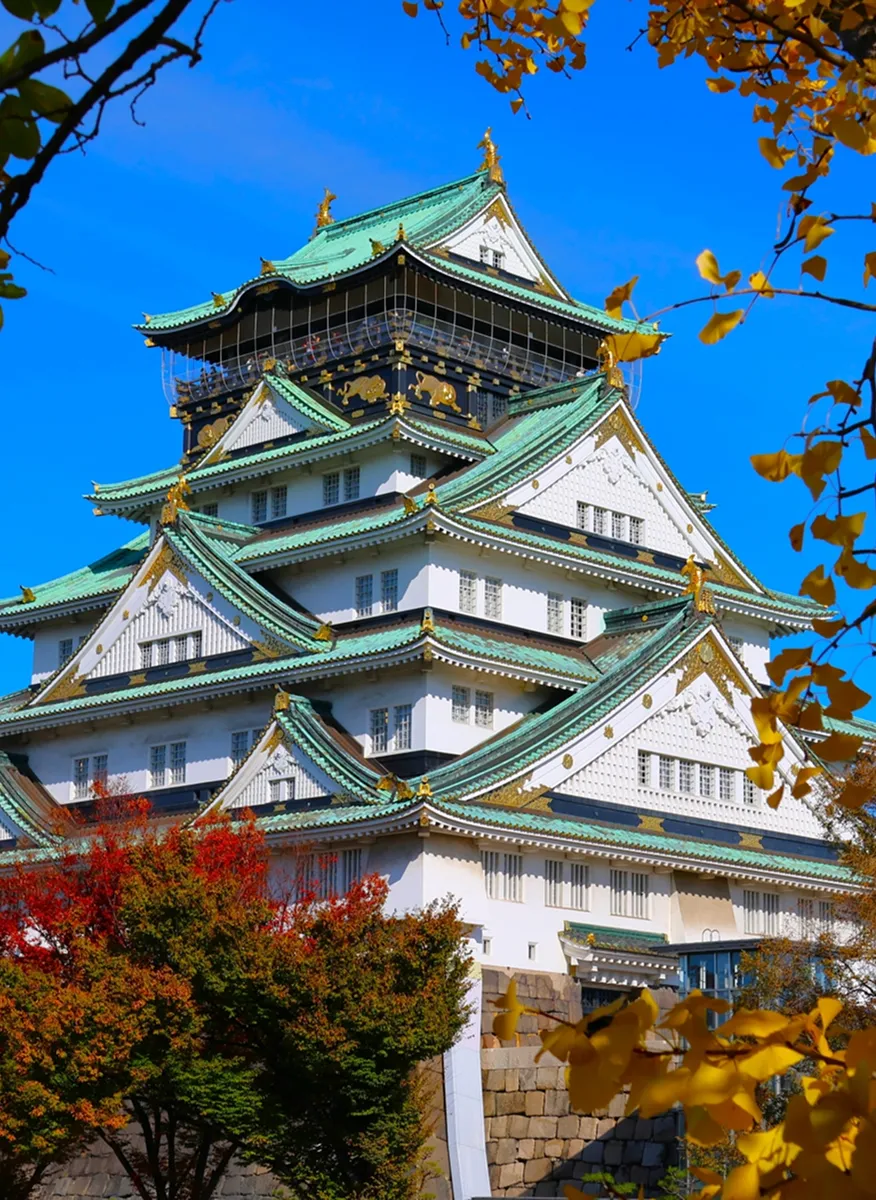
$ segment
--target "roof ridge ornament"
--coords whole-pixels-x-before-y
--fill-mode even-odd
[[[504,184],[504,177],[500,163],[500,156],[491,135],[491,127],[487,127],[482,139],[478,144],[478,148],[484,150],[484,157],[479,170],[489,172],[490,180],[495,183]]]
[[[710,592],[705,585],[705,572],[701,566],[695,562],[694,555],[690,554],[681,570],[681,574],[689,579],[682,595],[693,595],[695,611],[715,616],[714,602]]]
[[[626,394],[626,380],[614,354],[606,341],[601,341],[597,350],[597,358],[600,369],[604,374],[607,382],[610,387],[616,388]]]
[[[178,511],[190,509],[185,497],[191,494],[191,489],[183,473],[181,474],[175,483],[171,485],[167,492],[166,501],[162,508],[160,522],[162,526],[176,523]]]
[[[337,195],[331,191],[329,187],[325,187],[323,198],[319,205],[315,215],[316,223],[316,230],[326,227],[331,224],[335,223],[335,219],[331,214],[331,205],[333,201],[337,199]]]

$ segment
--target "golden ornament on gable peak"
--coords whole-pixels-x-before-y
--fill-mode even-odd
[[[319,229],[334,223],[334,219],[331,213],[331,203],[338,198],[327,186],[324,190],[324,195],[315,215],[316,221],[316,228]]]
[[[491,136],[491,127],[487,127],[482,139],[478,144],[478,148],[484,150],[484,156],[479,170],[488,171],[491,181],[497,183],[504,183],[504,178],[500,163],[500,157],[496,145]]]
[[[270,260],[260,257],[260,274],[263,275],[274,273],[276,270],[275,264]]]

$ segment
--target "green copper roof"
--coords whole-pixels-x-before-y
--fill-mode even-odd
[[[290,696],[288,709],[277,714],[278,721],[289,741],[331,777],[340,793],[359,797],[373,803],[379,794],[375,789],[384,773],[341,744],[326,724],[318,717],[309,701],[302,697]]]
[[[317,397],[294,382],[276,375],[264,378],[270,390],[283,399],[300,414],[311,421],[318,427],[338,430],[342,430],[350,426],[350,421],[341,414],[336,412]]]
[[[148,548],[149,534],[144,532],[121,547],[86,566],[59,578],[33,587],[34,601],[24,601],[21,596],[0,600],[0,627],[15,618],[15,624],[22,624],[21,617],[26,620],[60,607],[81,606],[81,601],[109,599],[118,593],[129,581]]]
[[[594,682],[599,676],[599,672],[590,660],[576,647],[551,649],[535,644],[503,637],[499,631],[492,635],[449,625],[436,618],[435,631],[437,640],[444,646],[514,667],[530,667],[538,671],[547,671],[566,677],[571,676],[587,682]]]
[[[0,813],[30,842],[37,847],[47,847],[58,843],[60,830],[52,827],[62,824],[58,818],[64,816],[59,811],[52,797],[14,762],[7,753],[0,753]]]

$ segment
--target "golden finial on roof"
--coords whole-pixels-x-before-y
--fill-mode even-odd
[[[400,800],[412,799],[414,794],[411,788],[405,780],[398,780],[396,792],[396,798]]]
[[[147,325],[150,323],[152,318],[150,314],[143,312],[144,321]]]
[[[263,275],[274,273],[276,270],[275,264],[270,260],[260,257],[260,274]]]
[[[273,710],[275,713],[288,710],[290,706],[290,694],[282,689],[278,688],[274,700]]]
[[[34,591],[30,588],[24,585],[20,585],[20,589],[22,594],[22,602],[27,603],[34,602],[36,598]]]
[[[403,501],[404,511],[406,516],[412,515],[418,511],[418,507],[415,501],[410,496],[405,495],[402,497]]]
[[[438,501],[437,495],[435,489],[435,481],[430,479],[425,499],[425,505],[437,505]]]
[[[478,144],[478,148],[484,150],[484,159],[479,169],[488,171],[491,181],[498,183],[504,183],[504,178],[500,164],[500,156],[491,135],[491,127],[488,127],[482,139]]]
[[[165,503],[161,513],[161,525],[174,524],[179,510],[189,510],[185,497],[191,494],[191,490],[184,475],[180,475],[177,480],[168,490]]]
[[[316,229],[322,228],[334,223],[334,219],[331,214],[331,204],[338,197],[327,186],[324,190],[324,196],[318,207],[316,214]]]
[[[608,384],[623,391],[626,387],[626,380],[613,352],[603,340],[597,350],[597,357],[600,369],[605,375]]]
[[[705,572],[695,561],[693,555],[690,555],[681,570],[681,574],[687,577],[688,581],[682,595],[693,595],[696,611],[713,615],[715,611],[714,604],[710,593],[705,586]]]
[[[221,308],[225,306],[225,300],[223,295],[218,293],[213,292],[211,295],[213,304],[215,308]]]
[[[398,228],[396,238],[396,242],[401,242],[405,241],[407,236],[404,226],[402,222],[400,222]]]
[[[391,791],[395,791],[398,785],[398,779],[393,773],[388,773],[381,777],[376,786],[377,790]]]
[[[371,247],[372,256],[377,256],[385,252],[386,248],[384,244],[379,240],[373,239],[369,239]]]
[[[431,786],[429,783],[428,778],[425,774],[421,779],[416,794],[419,797],[432,797],[432,792]]]
[[[421,622],[420,632],[424,634],[427,633],[434,633],[434,622],[431,608],[428,608],[424,610]]]
[[[596,938],[594,933],[590,932],[587,936],[586,941],[589,946],[596,946]]]
[[[314,634],[314,640],[321,641],[332,641],[333,633],[330,623],[324,622]]]

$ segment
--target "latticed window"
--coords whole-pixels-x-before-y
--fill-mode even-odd
[[[695,764],[687,760],[681,760],[678,765],[679,771],[679,791],[683,793],[690,794],[695,791]]]
[[[608,511],[602,508],[594,507],[592,510],[592,528],[594,533],[601,535],[606,535],[608,531]]]
[[[361,876],[362,870],[362,848],[350,848],[342,851],[339,857],[338,868],[340,890],[344,895]]]
[[[266,490],[258,490],[251,493],[251,515],[252,523],[257,524],[261,523],[267,520],[268,501],[268,494]]]
[[[155,651],[155,661],[156,665],[167,665],[170,660],[170,639],[159,639],[154,643]]]
[[[218,517],[218,502],[211,502],[202,505],[199,511],[204,515],[210,517]]]
[[[641,517],[630,516],[628,524],[628,541],[633,544],[640,545],[644,543],[644,521]]]
[[[355,604],[357,617],[367,617],[372,615],[373,601],[373,575],[355,577]]]
[[[577,526],[579,529],[586,530],[590,528],[589,513],[589,506],[585,501],[577,501]]]
[[[398,609],[398,569],[392,569],[381,572],[381,604],[383,612],[392,612]]]
[[[343,473],[344,491],[344,502],[358,499],[360,495],[360,468],[357,466],[346,468]]]
[[[415,477],[420,478],[425,478],[427,471],[427,463],[426,456],[420,454],[412,453],[410,456],[410,474]]]
[[[701,764],[699,770],[699,791],[701,796],[706,797],[713,797],[715,789],[715,768],[707,764]]]
[[[234,763],[239,764],[246,756],[250,747],[250,734],[248,730],[233,732],[231,736],[231,756]]]
[[[504,263],[505,257],[504,252],[497,250],[492,250],[492,264],[494,268],[501,269],[504,267]]]
[[[745,774],[743,774],[743,801],[745,805],[754,806],[757,804],[757,790],[755,785],[751,779]]]
[[[818,924],[819,932],[828,933],[832,931],[834,924],[834,907],[832,902],[828,900],[818,900]]]
[[[470,689],[460,686],[453,686],[452,691],[452,721],[456,723],[464,723],[468,724],[470,719]]]
[[[564,907],[563,891],[565,862],[561,860],[547,858],[545,862],[545,905],[551,907]]]
[[[296,780],[292,776],[283,778],[270,780],[270,795],[271,803],[275,805],[288,803],[296,798]]]
[[[92,757],[92,783],[105,787],[108,776],[108,756],[105,754],[97,754]]]
[[[523,898],[523,860],[522,855],[495,851],[483,851],[482,858],[486,891],[489,898],[494,899],[521,902]]]
[[[80,800],[87,799],[90,792],[89,769],[90,761],[88,757],[80,757],[74,759],[73,770],[73,796],[75,800]]]
[[[570,870],[570,908],[583,911],[589,909],[589,868],[587,864],[581,863],[572,863]]]
[[[170,782],[173,784],[180,784],[185,782],[186,774],[186,741],[175,742],[170,744]]]
[[[174,661],[185,661],[187,657],[188,639],[188,635],[179,635],[173,639],[173,646],[174,652],[173,657]]]
[[[64,638],[59,640],[58,645],[58,666],[62,665],[73,653],[73,638]]]
[[[323,475],[323,506],[337,505],[340,501],[340,476],[339,472],[331,472]]]
[[[625,540],[626,524],[624,515],[620,513],[614,512],[611,515],[611,525],[612,537],[618,540]]]
[[[745,890],[743,894],[744,922],[744,933],[762,936],[775,936],[779,933],[780,897],[778,893]]]
[[[637,773],[637,780],[639,785],[649,787],[651,784],[651,754],[643,750],[638,750]]]
[[[376,709],[370,711],[370,723],[371,753],[376,754],[386,752],[388,737],[388,709],[384,707]]]
[[[584,599],[572,597],[570,607],[570,636],[579,640],[586,640],[586,625],[587,603]]]
[[[167,779],[167,745],[155,745],[150,748],[149,771],[151,788],[165,786]]]
[[[547,597],[547,629],[549,633],[562,634],[564,629],[563,612],[563,597],[560,593],[548,592]]]
[[[459,607],[461,612],[474,615],[477,611],[477,577],[475,573],[467,570],[461,570],[459,577]]]
[[[410,750],[411,746],[412,716],[412,704],[394,706],[394,751]]]
[[[278,519],[286,515],[287,507],[288,490],[286,486],[282,485],[271,489],[271,515],[272,519]]]
[[[501,620],[502,616],[502,580],[494,577],[486,577],[484,581],[485,595],[485,616],[490,619]]]
[[[719,799],[726,802],[731,802],[735,801],[735,771],[729,768],[721,767],[719,770]]]
[[[489,261],[490,249],[487,245],[481,244],[479,247],[479,261],[483,264],[487,264]]]
[[[201,631],[195,631],[189,635],[190,639],[189,656],[192,659],[200,659],[202,655],[203,636]]]
[[[659,755],[659,785],[661,789],[668,790],[674,790],[675,782],[675,760],[669,756]]]
[[[642,919],[648,918],[649,877],[643,873],[612,868],[610,872],[610,895],[611,915]]]
[[[805,937],[809,937],[813,936],[815,926],[814,917],[814,900],[811,898],[798,898],[797,905],[798,917],[801,935]]]
[[[492,728],[494,716],[494,700],[493,693],[487,691],[475,690],[475,725],[485,728]]]

